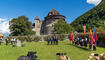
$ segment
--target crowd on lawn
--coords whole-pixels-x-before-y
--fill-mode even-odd
[[[96,51],[95,41],[94,40],[92,45],[91,42],[91,40],[86,37],[84,39],[80,37],[81,38],[77,37],[71,42],[74,44],[74,45],[87,48],[89,44],[89,49],[92,49],[93,46],[93,50]]]
[[[75,34],[72,32],[69,37],[70,37],[70,39],[74,45],[75,44],[77,46],[83,47],[84,45],[85,49],[88,45],[89,43],[89,49],[92,49],[93,46],[93,50],[96,51],[96,48],[98,39],[95,27],[94,29],[94,31],[93,33],[91,29],[89,34],[88,32],[88,37],[85,36],[86,34],[87,33],[83,33],[84,36],[80,37],[78,37],[78,33],[75,33]],[[79,35],[80,35],[80,34],[79,33]]]

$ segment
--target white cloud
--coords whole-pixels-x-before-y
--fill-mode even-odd
[[[9,20],[6,18],[0,18],[0,33],[7,34],[11,33],[10,32],[9,27]]]
[[[97,5],[103,0],[87,0],[87,3]]]

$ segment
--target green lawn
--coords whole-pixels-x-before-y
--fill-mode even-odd
[[[71,59],[72,60],[87,60],[87,59],[91,52],[100,53],[104,53],[105,51],[105,49],[100,47],[97,47],[97,51],[89,51],[89,50],[77,47],[69,43],[71,42],[68,41],[63,41],[59,42],[59,45],[47,45],[46,46],[47,42],[39,42],[25,43],[23,43],[27,45],[24,47],[11,47],[11,45],[7,46],[3,44],[0,46],[0,60],[17,60],[18,57],[22,55],[27,55],[27,52],[30,51],[37,51],[38,53],[37,52],[38,58],[40,60],[57,60],[58,56],[57,58],[56,53],[60,52],[63,53],[63,52],[67,53],[67,54]]]

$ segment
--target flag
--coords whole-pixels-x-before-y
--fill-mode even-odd
[[[72,40],[72,35],[70,33],[70,40]]]
[[[96,30],[94,27],[94,34],[95,46],[96,48],[98,39],[97,37]]]
[[[72,31],[72,44],[74,40],[74,35]]]
[[[90,36],[91,40],[90,38],[91,42],[91,46],[93,43],[93,37],[91,29],[90,32]]]
[[[86,32],[86,26],[84,24],[83,28],[85,34]]]

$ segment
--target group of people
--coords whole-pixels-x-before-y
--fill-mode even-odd
[[[105,54],[104,53],[100,54],[91,53],[91,54],[88,58],[88,60],[90,60],[94,58],[96,60],[105,60]]]
[[[96,51],[95,42],[94,40],[92,45],[90,39],[86,38],[88,37],[83,38],[79,37],[81,38],[77,37],[76,37],[73,42],[73,44],[75,44],[77,46],[83,47],[84,45],[85,49],[88,45],[89,43],[89,49],[92,49],[93,46],[93,50]]]
[[[56,37],[48,37],[47,39],[48,45],[58,45],[58,38]]]

